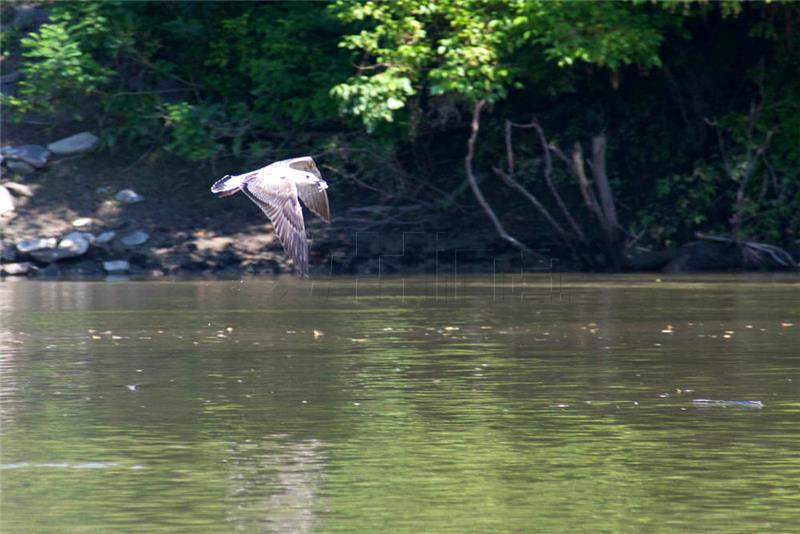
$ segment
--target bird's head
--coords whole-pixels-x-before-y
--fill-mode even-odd
[[[231,195],[239,191],[243,184],[243,179],[240,177],[235,177],[231,175],[226,175],[217,181],[212,185],[211,192],[218,195],[219,197],[223,197]]]

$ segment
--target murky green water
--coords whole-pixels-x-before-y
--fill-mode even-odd
[[[797,276],[669,278],[657,284],[653,276],[554,279],[531,275],[524,279],[410,280],[340,279],[310,283],[290,280],[115,282],[0,282],[0,421],[2,432],[0,467],[0,531],[5,533],[86,532],[796,532],[800,521],[800,282]],[[694,406],[695,398],[761,400],[762,409]]]

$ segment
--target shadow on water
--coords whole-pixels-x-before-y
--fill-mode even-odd
[[[119,531],[272,531],[277,532],[573,530],[639,531],[649,529],[723,531],[790,530],[800,519],[796,504],[800,483],[796,446],[800,435],[798,278],[790,276],[668,277],[659,282],[648,276],[578,277],[543,274],[524,277],[333,278],[302,282],[295,279],[132,282],[17,282],[0,284],[0,506],[0,528],[8,532]],[[698,399],[763,401],[763,409],[692,403]]]

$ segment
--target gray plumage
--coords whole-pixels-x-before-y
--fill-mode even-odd
[[[328,186],[311,157],[301,157],[275,162],[258,170],[236,176],[228,175],[213,184],[211,191],[222,198],[242,190],[269,218],[284,249],[293,261],[300,276],[307,276],[309,267],[308,248],[303,215],[299,200],[302,200],[306,207],[326,221],[330,223],[330,212],[326,190]]]

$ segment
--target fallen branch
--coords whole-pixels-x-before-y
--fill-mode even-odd
[[[545,169],[544,176],[547,187],[557,204],[562,215],[567,221],[573,232],[582,243],[586,243],[586,236],[571,214],[562,197],[558,192],[552,180],[552,160],[548,143],[541,125],[538,120],[534,117],[529,125],[525,125],[513,124],[513,126],[524,128],[531,127],[535,129],[541,143],[545,160]],[[511,141],[509,136],[506,143]]]
[[[776,264],[789,268],[800,268],[800,266],[787,251],[777,246],[759,242],[751,241],[740,241],[732,237],[708,235],[696,231],[695,235],[698,239],[737,245],[742,247],[745,254],[751,254],[750,257],[754,259],[754,263],[761,261],[764,255],[768,256]]]

